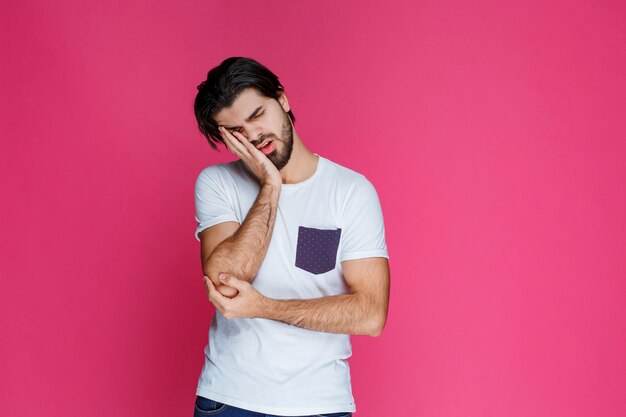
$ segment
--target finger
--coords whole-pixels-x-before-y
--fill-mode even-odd
[[[215,301],[215,297],[214,294],[219,291],[217,291],[214,285],[209,278],[205,276],[204,279],[205,288],[207,289],[208,297],[209,301],[215,306],[218,307],[218,306]]]
[[[222,272],[219,276],[220,281],[225,284],[235,288],[241,292],[245,287],[247,283],[246,281],[240,280],[235,277],[234,276],[223,273]]]
[[[270,163],[268,156],[254,146],[252,142],[248,141],[245,137],[238,132],[233,132],[238,136],[240,141],[243,143],[251,158],[262,164]]]
[[[232,144],[232,140],[229,138],[224,134],[221,135],[228,150],[235,155],[239,157],[239,155],[237,151],[234,148]]]
[[[222,127],[220,127],[223,135],[229,146],[229,149],[238,156],[241,157],[245,154],[249,153],[244,145],[240,141],[238,138],[233,135],[233,133]]]
[[[217,303],[222,307],[224,303],[227,298],[224,296],[218,291],[217,290],[214,285],[209,278],[205,276],[205,282],[209,288],[209,299],[213,302]]]
[[[240,132],[235,131],[231,132],[231,133],[247,152],[250,157],[255,157],[256,159],[266,157],[262,152],[253,145],[251,141],[250,141],[243,135]]]
[[[238,152],[234,147],[233,140],[226,132],[226,130],[221,127],[219,127],[220,133],[221,136],[224,142],[224,143],[229,151],[239,157],[239,153]]]
[[[239,155],[233,144],[234,139],[230,136],[227,130],[221,126],[217,126],[221,137],[228,150],[237,156],[239,156]]]
[[[234,298],[235,297],[239,294],[239,291],[235,288],[225,284],[223,284],[216,288],[218,292],[224,296],[230,299]]]
[[[207,295],[208,299],[211,303],[216,309],[221,311],[222,310],[221,306],[217,303],[215,301],[213,296],[213,292],[216,292],[215,288],[212,283],[208,277],[204,276],[204,280],[203,278],[205,288],[207,291]]]
[[[242,158],[250,166],[250,164],[258,164],[262,167],[267,164],[271,164],[268,157],[262,151],[258,149],[249,141],[242,135],[238,132],[232,132],[239,138],[237,139],[241,141],[247,152],[247,159]],[[267,167],[262,169],[267,173]]]
[[[232,134],[248,151],[252,153],[255,151],[260,151],[254,146],[252,144],[249,140],[240,133],[236,131],[233,131]]]
[[[206,276],[204,276],[203,281],[209,297],[210,297],[211,293],[211,292],[215,290],[215,288],[213,284],[210,279]]]

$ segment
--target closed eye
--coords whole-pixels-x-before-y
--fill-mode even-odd
[[[251,120],[258,119],[260,116],[264,115],[264,111],[261,111],[261,112],[257,114],[253,117],[247,120]],[[232,132],[233,131],[241,132],[242,128],[243,127],[238,127],[240,128],[228,128],[226,129]]]

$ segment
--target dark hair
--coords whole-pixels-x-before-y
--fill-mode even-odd
[[[277,76],[264,66],[253,59],[242,57],[231,57],[226,59],[218,66],[208,72],[207,79],[197,86],[198,93],[195,99],[194,110],[200,132],[206,137],[211,147],[217,150],[217,142],[224,143],[219,132],[214,116],[225,107],[230,107],[241,92],[247,88],[255,88],[260,95],[277,100],[284,89]],[[294,124],[295,117],[290,109],[288,114]]]

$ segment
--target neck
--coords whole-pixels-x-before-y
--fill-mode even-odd
[[[283,180],[283,184],[293,184],[301,182],[312,176],[316,170],[319,158],[306,148],[302,142],[294,129],[293,132],[293,150],[289,161],[285,167],[280,172]]]

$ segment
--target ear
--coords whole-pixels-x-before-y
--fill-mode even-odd
[[[280,91],[279,94],[278,100],[285,112],[289,112],[290,110],[290,106],[286,95],[284,91]]]

